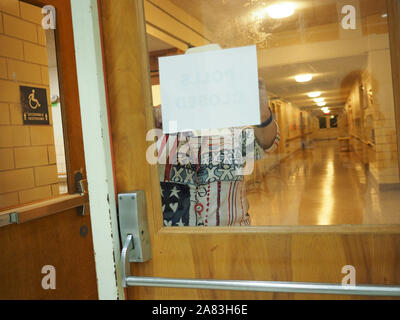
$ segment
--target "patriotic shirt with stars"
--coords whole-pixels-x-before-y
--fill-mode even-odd
[[[249,207],[246,195],[244,176],[237,173],[239,169],[244,167],[243,158],[246,153],[246,138],[244,134],[238,147],[224,148],[226,141],[220,142],[207,136],[197,137],[186,134],[164,135],[158,142],[158,153],[159,159],[164,159],[167,164],[159,164],[159,170],[164,226],[243,226],[250,225]],[[254,139],[254,160],[260,159],[277,148],[280,140],[279,130],[272,146],[264,151]]]

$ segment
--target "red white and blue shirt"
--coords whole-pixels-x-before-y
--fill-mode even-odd
[[[159,169],[164,226],[243,226],[250,225],[249,206],[247,199],[243,171],[249,159],[257,160],[274,151],[278,146],[280,139],[279,130],[271,147],[264,151],[254,138],[254,133],[251,129],[253,137],[243,131],[238,144],[232,143],[233,139],[220,139],[208,136],[196,136],[186,133],[174,135],[164,135],[158,142],[158,157],[165,160],[160,162]],[[237,130],[229,129],[237,142]],[[250,149],[252,154],[247,154],[249,142],[255,147]]]

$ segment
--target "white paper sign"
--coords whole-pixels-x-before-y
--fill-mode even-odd
[[[260,124],[260,116],[257,59],[256,45],[238,48],[166,57],[159,58],[162,115],[163,121],[163,130],[164,134],[189,131],[236,127]]]

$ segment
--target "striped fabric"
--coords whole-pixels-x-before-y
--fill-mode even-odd
[[[248,213],[249,206],[247,200],[244,179],[243,175],[237,174],[238,169],[245,167],[244,156],[246,149],[246,135],[242,135],[241,142],[235,147],[226,144],[230,140],[212,139],[208,137],[195,137],[188,135],[164,135],[158,142],[158,152],[159,160],[165,159],[167,164],[159,164],[159,170],[161,189],[164,226],[241,226],[250,225],[250,217]],[[254,140],[254,153],[248,156],[258,159],[275,150],[279,143],[280,137],[279,132],[269,150],[263,150],[259,144]]]

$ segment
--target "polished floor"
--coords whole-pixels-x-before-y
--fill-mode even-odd
[[[304,151],[300,151],[293,157],[285,161],[269,173],[262,179],[248,188],[247,192],[253,226],[282,225],[332,225],[355,224],[400,224],[400,190],[386,191],[378,191],[364,167],[352,152],[339,152],[337,141],[325,141],[323,142],[314,142],[313,146]]]

